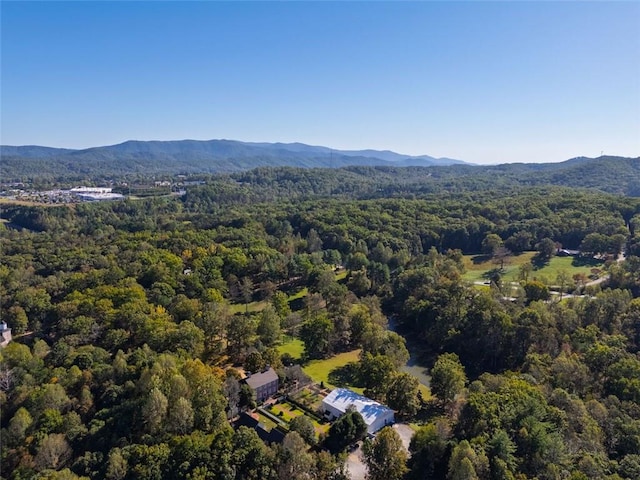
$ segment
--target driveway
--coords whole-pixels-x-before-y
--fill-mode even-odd
[[[399,435],[401,439],[407,453],[409,453],[409,447],[411,439],[414,433],[415,433],[413,429],[407,424],[399,423],[395,423],[392,427]]]
[[[346,466],[351,480],[364,480],[367,472],[361,446],[361,442],[359,442],[358,448],[352,452],[349,453],[346,462]],[[414,432],[409,425],[400,423],[396,423],[392,427],[399,435],[408,454],[410,442]]]
[[[349,453],[346,461],[346,465],[349,476],[351,480],[364,480],[366,475],[367,470],[364,461],[363,454],[360,441],[358,448],[354,451]]]

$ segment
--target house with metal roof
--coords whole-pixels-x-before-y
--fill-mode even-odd
[[[351,407],[360,413],[367,425],[367,433],[372,434],[376,432],[385,426],[393,424],[395,420],[394,411],[388,407],[355,392],[351,390],[343,388],[339,388],[332,391],[322,402],[322,406],[325,417],[331,420],[339,417],[345,413]]]

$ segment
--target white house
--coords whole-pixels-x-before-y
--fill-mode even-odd
[[[384,426],[394,424],[394,411],[391,409],[377,402],[345,388],[339,388],[332,391],[322,402],[322,406],[325,416],[331,420],[339,417],[345,413],[349,407],[354,407],[362,416],[367,426],[367,433],[372,434],[384,427]]]

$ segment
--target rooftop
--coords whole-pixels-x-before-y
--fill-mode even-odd
[[[343,388],[339,388],[332,391],[323,401],[344,413],[352,405],[362,416],[367,425],[371,425],[378,416],[387,412],[391,412],[391,409],[373,400],[348,389]]]
[[[274,381],[278,381],[278,375],[271,366],[268,369],[260,373],[252,374],[245,379],[246,383],[253,389],[255,390]]]

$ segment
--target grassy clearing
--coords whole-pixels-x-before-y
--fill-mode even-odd
[[[571,277],[579,272],[590,276],[592,268],[602,268],[603,262],[593,259],[582,259],[571,257],[560,257],[554,256],[548,263],[541,268],[534,268],[530,275],[529,279],[536,279],[549,284],[554,284],[557,276],[561,271],[564,271]],[[471,282],[484,282],[488,281],[486,274],[497,267],[488,257],[481,255],[464,255],[464,261],[466,272],[463,276],[464,280]],[[504,282],[519,282],[519,269],[521,265],[531,261],[536,252],[525,252],[519,255],[511,257],[509,264],[505,266],[504,271],[501,276]]]
[[[241,313],[245,313],[248,308],[249,313],[254,313],[262,311],[270,303],[264,299],[263,301],[252,302],[245,306],[245,304],[230,304],[229,307],[231,313],[234,314]]]
[[[464,261],[466,272],[463,276],[463,279],[470,282],[474,282],[478,281],[482,282],[487,281],[485,274],[490,271],[496,268],[496,264],[492,263],[491,259],[484,255],[464,255]],[[502,277],[504,281],[518,281],[519,267],[523,264],[530,262],[535,254],[535,252],[525,252],[519,255],[511,257],[509,264],[505,265]]]
[[[303,367],[304,372],[317,383],[323,382],[327,386],[334,388],[336,387],[329,382],[329,374],[334,370],[345,366],[350,363],[359,361],[360,348],[349,352],[342,353],[330,358],[322,360],[313,360],[311,361]],[[363,389],[354,387],[349,387],[361,394]]]
[[[595,268],[598,269],[603,269],[604,262],[594,259],[580,259],[569,257],[553,257],[549,263],[543,268],[532,272],[533,277],[550,284],[555,284],[558,274],[562,271],[564,271],[571,277],[576,274],[580,274],[591,275],[591,270]]]
[[[276,348],[281,355],[286,353],[290,354],[293,358],[297,360],[301,359],[304,352],[304,342],[299,339],[291,337],[285,337],[288,339]]]

